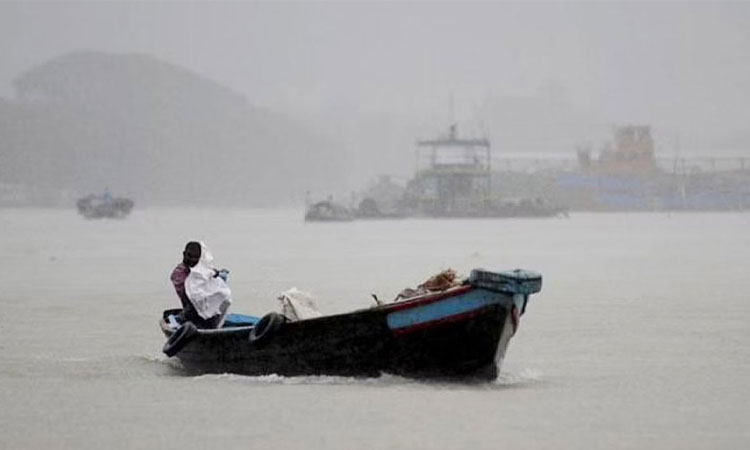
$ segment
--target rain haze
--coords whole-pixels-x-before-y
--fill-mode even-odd
[[[133,191],[145,202],[184,201],[177,192],[150,199],[148,190],[162,185],[182,148],[227,159],[257,177],[252,167],[257,159],[274,161],[293,186],[274,195],[272,203],[300,201],[306,190],[356,190],[379,174],[409,175],[413,171],[413,141],[433,136],[456,122],[461,133],[488,135],[497,154],[558,154],[572,156],[580,143],[600,144],[617,124],[649,124],[654,130],[658,154],[739,154],[750,146],[745,117],[750,113],[748,6],[742,3],[416,3],[277,3],[3,2],[2,7],[0,89],[5,114],[16,116],[27,100],[19,96],[21,87],[47,100],[81,90],[78,101],[100,103],[105,92],[110,101],[95,113],[107,126],[122,130],[124,120],[143,132],[139,136],[110,132],[104,143],[67,131],[60,137],[80,154],[88,151],[152,155],[159,146],[163,158],[139,158],[131,172],[142,173],[151,164],[148,189],[123,179],[119,188]],[[114,154],[68,180],[64,171],[50,175],[63,187],[79,192],[106,182],[88,171],[100,171],[108,177]],[[54,127],[46,122],[13,126],[6,118],[6,153],[27,152],[28,134],[38,134],[36,127]],[[107,76],[105,66],[120,62],[119,83],[102,84],[115,92],[86,91],[86,80]],[[244,186],[272,190],[273,179],[262,179]],[[136,97],[152,98],[157,88],[165,99],[147,106]],[[193,142],[178,142],[183,128],[193,128]],[[246,102],[247,112],[238,112],[228,102]],[[203,82],[201,92],[194,92],[189,77]],[[310,153],[322,153],[317,164],[306,160]],[[287,136],[282,144],[261,133]],[[277,160],[281,153],[294,161],[282,166]],[[192,116],[179,111],[191,101]],[[34,71],[45,80],[33,84]],[[168,123],[157,122],[160,115],[169,117]],[[172,87],[166,94],[159,81]]]
[[[743,294],[750,286],[750,2],[219,2],[1,2],[0,6],[0,296],[0,448],[183,448],[246,447],[334,449],[577,448],[735,449],[749,447],[750,307]],[[182,258],[189,240],[209,245],[218,269],[209,280],[220,285],[225,301],[213,317],[188,316],[199,303],[175,275],[184,268],[186,278],[201,272]],[[174,354],[166,349],[195,322],[198,326]],[[240,342],[211,348],[211,338],[240,334]],[[197,373],[189,359],[209,347]]]

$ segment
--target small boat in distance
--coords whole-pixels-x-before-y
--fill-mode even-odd
[[[334,202],[331,198],[308,205],[305,215],[305,221],[330,222],[337,222],[352,221],[355,217],[353,212],[349,208]]]
[[[86,218],[90,219],[103,218],[122,218],[128,215],[132,210],[134,203],[131,199],[111,196],[107,190],[103,194],[99,195],[95,194],[89,195],[78,200],[76,205],[79,213]]]
[[[542,279],[538,273],[522,270],[499,272],[474,269],[466,279],[454,280],[442,273],[414,289],[406,289],[393,302],[384,304],[376,299],[376,306],[347,313],[290,320],[286,315],[271,312],[259,319],[251,316],[238,316],[245,321],[228,321],[221,329],[197,329],[191,322],[179,323],[179,310],[165,310],[159,325],[168,340],[163,349],[166,354],[178,358],[184,370],[192,374],[213,373],[232,373],[248,375],[277,374],[287,376],[307,375],[376,376],[387,373],[416,378],[465,378],[491,380],[496,378],[510,339],[518,328],[520,318],[525,312],[529,296],[540,291]]]

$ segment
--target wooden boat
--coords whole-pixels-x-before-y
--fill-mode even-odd
[[[329,200],[325,200],[313,204],[308,207],[305,213],[305,221],[332,222],[344,222],[354,220],[354,215],[349,209],[344,206]]]
[[[245,323],[230,323],[219,329],[197,329],[190,323],[180,324],[175,321],[178,310],[165,310],[160,325],[168,340],[164,348],[165,353],[180,360],[185,371],[192,374],[209,373],[233,373],[249,375],[277,374],[286,376],[309,375],[376,376],[387,373],[417,378],[464,378],[495,379],[510,339],[515,332],[530,296],[541,289],[541,275],[530,271],[520,270],[497,272],[475,269],[463,283],[438,292],[431,292],[404,300],[346,313],[290,322],[278,313],[269,313],[259,320],[248,316]]]
[[[126,198],[120,198],[112,197],[107,194],[103,195],[89,195],[78,200],[76,204],[79,213],[87,219],[106,218],[122,218],[128,215],[134,206],[134,202],[130,199]]]

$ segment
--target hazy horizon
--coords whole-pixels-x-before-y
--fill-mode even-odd
[[[656,158],[674,162],[679,157],[750,157],[750,64],[745,56],[750,54],[750,4],[709,2],[607,3],[557,2],[510,3],[260,2],[152,3],[118,2],[7,2],[0,4],[0,126],[4,134],[0,156],[6,168],[1,182],[46,185],[82,193],[110,184],[154,203],[160,197],[195,199],[185,186],[196,170],[210,170],[214,192],[201,195],[227,202],[300,202],[307,192],[352,196],[384,173],[407,181],[415,171],[415,141],[443,134],[455,123],[461,136],[485,137],[491,140],[494,160],[511,157],[568,159],[574,165],[578,147],[600,151],[611,143],[616,125],[650,125]],[[81,95],[74,105],[53,97]],[[202,154],[223,160],[217,165],[201,160]]]
[[[491,118],[483,117],[485,104],[516,98],[533,98],[557,90],[573,110],[591,119],[591,136],[601,135],[614,123],[650,123],[663,140],[678,140],[686,149],[713,146],[744,148],[750,138],[744,119],[750,112],[750,67],[745,56],[750,53],[750,5],[739,3],[528,3],[377,3],[355,2],[327,3],[130,3],[6,2],[0,5],[0,60],[0,96],[13,97],[12,81],[28,68],[65,53],[80,50],[150,54],[206,76],[245,95],[252,104],[306,119],[328,133],[341,133],[351,146],[359,142],[357,126],[361,124],[361,140],[372,141],[375,123],[383,122],[385,133],[396,133],[401,141],[410,134],[414,139],[440,130],[452,121],[464,124],[467,131],[480,131]]]

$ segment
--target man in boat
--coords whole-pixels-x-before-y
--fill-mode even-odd
[[[231,291],[226,282],[228,271],[224,269],[218,270],[212,267],[213,256],[206,246],[202,242],[192,241],[187,243],[183,252],[183,261],[175,267],[170,277],[176,292],[183,306],[183,320],[192,322],[199,328],[220,328],[223,324],[231,303]]]

